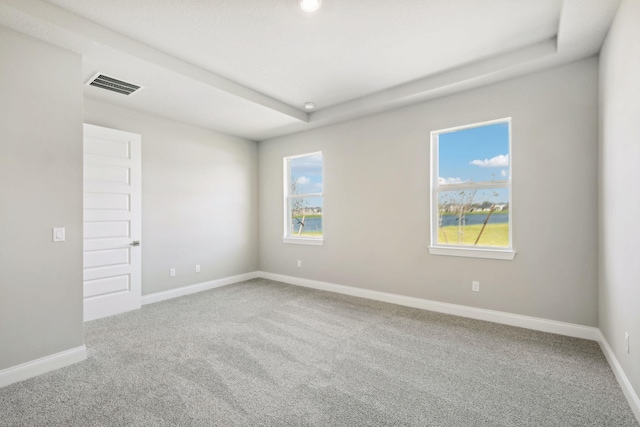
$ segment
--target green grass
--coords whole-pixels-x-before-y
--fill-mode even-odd
[[[509,227],[508,223],[499,223],[497,224],[487,224],[477,245],[478,246],[486,246],[507,247],[509,244]],[[439,228],[438,235],[438,244],[460,244],[458,241],[458,225]],[[482,224],[468,225],[463,228],[464,232],[463,240],[462,244],[473,246],[476,239],[482,228]]]
[[[322,237],[322,232],[320,231],[305,231],[303,230],[299,237]],[[296,232],[292,234],[294,237],[298,237],[297,232]]]
[[[487,216],[488,215],[488,211],[477,210],[477,211],[468,212],[464,215],[483,215]],[[492,215],[495,214],[508,214],[510,210],[506,209],[503,209],[505,210],[497,211],[497,210],[492,213]],[[457,214],[450,212],[443,212],[445,213],[440,213],[441,216],[454,216]]]

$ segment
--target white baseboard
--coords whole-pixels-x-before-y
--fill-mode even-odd
[[[247,273],[146,295],[142,296],[142,304],[144,305],[179,297],[240,282],[256,278],[263,278],[295,285],[390,303],[405,306],[503,324],[579,338],[597,341],[599,332],[597,328],[527,316],[442,302],[364,289],[295,277],[259,271]]]
[[[40,375],[49,372],[81,361],[87,359],[87,351],[86,346],[82,346],[71,349],[8,368],[0,371],[0,387],[2,387]]]
[[[364,289],[300,278],[264,272],[259,272],[259,277],[305,287],[353,296],[421,309],[514,326],[540,331],[596,341],[598,340],[598,328],[581,325],[491,310],[412,297]]]
[[[220,287],[260,277],[258,272],[252,272],[243,274],[195,284],[178,288],[146,295],[142,296],[142,305],[154,303],[195,293]]]
[[[503,312],[435,301],[364,289],[324,282],[265,272],[258,272],[259,277],[267,279],[304,287],[332,292],[421,309],[503,324],[578,338],[592,340],[598,342],[633,412],[640,424],[640,400],[606,340],[598,328]]]
[[[638,395],[634,390],[631,384],[606,339],[600,330],[598,330],[598,341],[603,352],[627,400],[639,423],[640,423],[640,399]]]
[[[640,400],[605,338],[597,328],[522,315],[441,302],[371,290],[259,271],[247,273],[142,296],[142,304],[145,305],[257,278],[262,278],[304,287],[332,292],[410,307],[514,326],[573,337],[597,341],[614,373],[616,378],[636,417],[640,423]],[[0,371],[0,388],[20,381],[79,362],[87,358],[87,351],[85,345],[58,353]]]

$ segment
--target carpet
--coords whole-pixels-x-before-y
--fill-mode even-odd
[[[601,350],[596,342],[453,316],[293,286],[262,279],[257,279],[150,305],[139,310],[85,324],[85,339],[89,354],[86,361],[0,389],[0,426],[515,426],[639,426]]]

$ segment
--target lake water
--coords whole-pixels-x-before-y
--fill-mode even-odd
[[[483,224],[486,218],[486,214],[474,214],[470,215],[467,215],[465,219],[465,225]],[[509,219],[509,213],[493,213],[489,219],[488,224],[508,223]],[[442,219],[442,226],[449,226],[458,225],[458,217],[455,215],[445,215],[441,217]]]
[[[305,218],[303,232],[317,232],[322,231],[322,217],[312,217],[308,218]],[[293,234],[297,233],[300,225],[296,220],[291,228],[293,228]]]
[[[305,218],[305,223],[303,231],[310,232],[318,232],[322,231],[322,217],[312,217],[310,218]],[[493,213],[489,219],[488,223],[491,224],[508,223],[509,219],[509,213]],[[473,214],[466,216],[466,225],[483,224],[486,218],[486,214]],[[454,215],[446,215],[442,217],[442,226],[453,226],[458,225],[458,218]],[[293,234],[297,233],[299,226],[297,223],[293,227]]]

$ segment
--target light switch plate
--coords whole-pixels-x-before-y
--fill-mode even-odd
[[[65,228],[63,227],[57,227],[53,228],[53,241],[56,242],[61,242],[65,241]]]

